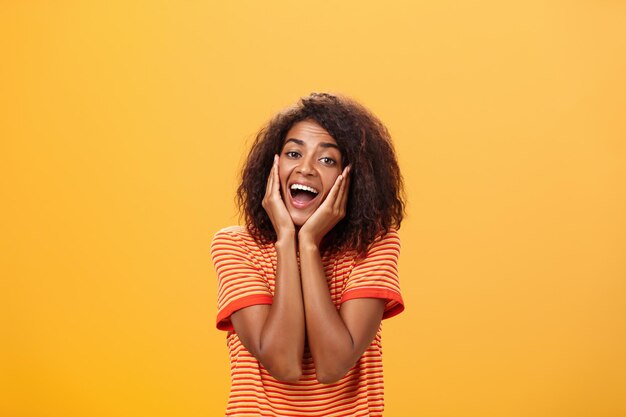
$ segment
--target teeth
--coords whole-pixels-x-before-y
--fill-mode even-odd
[[[318,194],[318,191],[310,187],[304,185],[298,184],[292,184],[290,188],[293,190],[297,189],[306,191],[311,192],[315,194]]]

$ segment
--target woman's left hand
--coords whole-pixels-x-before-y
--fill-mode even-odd
[[[311,243],[318,247],[322,239],[339,221],[345,217],[348,197],[349,185],[350,180],[349,175],[351,168],[349,164],[337,178],[329,193],[324,201],[302,226],[299,231],[298,236],[300,244],[305,243]]]

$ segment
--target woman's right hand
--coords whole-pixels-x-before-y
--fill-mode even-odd
[[[266,187],[266,192],[262,202],[263,207],[267,213],[271,221],[277,236],[277,240],[280,241],[290,237],[295,237],[295,226],[281,196],[280,187],[280,181],[278,171],[278,162],[279,156],[275,155],[273,165],[269,175]]]

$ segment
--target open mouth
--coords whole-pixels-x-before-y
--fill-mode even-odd
[[[319,191],[311,187],[300,184],[295,183],[290,186],[290,194],[293,205],[297,208],[303,208],[309,205],[318,195]]]

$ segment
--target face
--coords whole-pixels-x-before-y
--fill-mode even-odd
[[[287,133],[279,159],[279,174],[282,195],[287,209],[295,225],[302,226],[324,200],[342,171],[342,157],[336,141],[326,130],[314,121],[306,120],[294,124]]]

